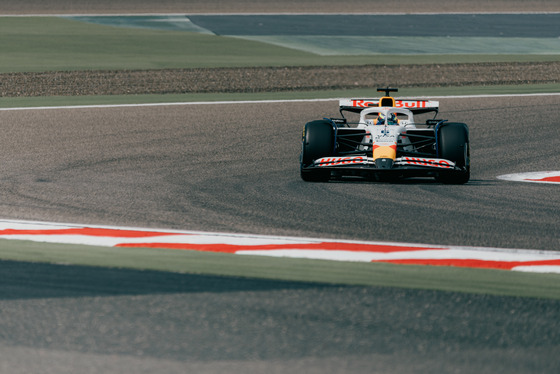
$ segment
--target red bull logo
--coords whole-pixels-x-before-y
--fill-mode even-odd
[[[396,100],[395,103],[395,107],[398,108],[426,108],[427,101],[422,100],[416,101],[412,101]]]
[[[399,108],[427,108],[429,102],[424,100],[395,100],[395,104],[394,107]],[[375,107],[379,105],[379,100],[375,101],[364,99],[354,99],[350,102],[352,102],[352,106],[358,108],[362,108]]]

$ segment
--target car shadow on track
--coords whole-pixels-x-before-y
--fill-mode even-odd
[[[285,281],[238,277],[192,274],[185,274],[148,270],[141,270],[53,264],[12,261],[0,261],[0,300],[43,298],[108,296],[180,293],[198,293],[205,292],[216,293],[246,291],[265,291],[269,290],[323,288],[334,286],[312,283]]]

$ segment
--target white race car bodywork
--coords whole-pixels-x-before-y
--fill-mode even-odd
[[[332,178],[341,178],[347,176],[365,177],[380,180],[417,177],[432,177],[445,183],[466,183],[470,176],[468,129],[466,124],[435,119],[439,108],[439,101],[395,99],[388,94],[398,89],[387,88],[377,90],[386,92],[386,96],[378,99],[340,99],[339,107],[342,118],[325,118],[307,123],[304,128],[302,140],[302,151],[300,159],[302,178],[307,181],[326,181]],[[415,115],[435,112],[433,119],[425,119],[416,124]],[[342,112],[355,113],[351,122]]]
[[[376,159],[393,159],[391,166],[404,165],[423,166],[428,167],[450,169],[454,168],[455,163],[449,160],[437,158],[411,157],[396,157],[397,146],[402,145],[404,150],[412,150],[413,147],[404,135],[407,129],[416,129],[413,113],[409,110],[401,107],[368,107],[360,112],[360,118],[356,128],[365,129],[365,135],[359,149],[365,152],[371,152],[372,156],[324,157],[314,161],[315,166],[322,167],[327,167],[351,165],[365,165],[376,166]],[[410,105],[401,101],[402,105],[406,105],[410,107],[437,107],[438,102],[432,102],[420,104],[420,101],[410,101]],[[341,106],[349,103],[362,102],[358,100],[342,99]],[[367,119],[371,115],[384,118],[383,122],[377,122],[377,119]],[[397,122],[390,123],[389,119],[393,114],[399,118]],[[367,103],[372,103],[372,101],[363,101]]]

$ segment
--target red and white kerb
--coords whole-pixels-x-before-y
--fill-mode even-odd
[[[503,175],[496,177],[499,179],[510,181],[530,182],[537,183],[560,184],[560,171],[543,171],[541,172],[534,172],[520,173]]]
[[[380,262],[397,264],[466,267],[535,272],[560,273],[560,252],[494,248],[427,245],[407,243],[341,241],[321,239],[238,234],[159,230],[115,227],[86,226],[40,222],[18,221],[0,221],[0,239],[27,240],[39,242],[74,244],[113,247],[116,251],[123,247],[154,248],[228,253],[238,255],[251,255],[315,259],[351,262]]]

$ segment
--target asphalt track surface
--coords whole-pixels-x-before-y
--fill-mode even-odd
[[[445,14],[351,15],[306,15],[189,15],[188,17],[194,24],[209,30],[218,35],[249,35],[253,36],[268,35],[279,36],[283,35],[362,36],[388,36],[401,37],[406,36],[423,37],[427,36],[446,37],[505,37],[532,38],[557,38],[560,34],[560,14]]]
[[[156,2],[149,0],[99,0],[94,2],[87,0],[58,0],[46,2],[38,0],[22,0],[15,2],[11,0],[0,0],[0,13],[5,14],[145,14],[155,13],[172,14],[182,13],[186,14],[199,13],[203,14],[228,13],[332,13],[338,14],[345,13],[363,14],[368,13],[454,13],[461,12],[465,13],[478,12],[484,13],[541,12],[559,12],[559,6],[557,0],[540,0],[536,1],[518,0],[495,0],[491,1],[477,0],[404,0],[396,2],[389,2],[382,0],[347,0],[342,2],[338,0],[239,0],[235,1],[223,0],[192,0],[188,1],[168,0],[161,0]]]
[[[471,135],[472,180],[466,185],[451,186],[420,179],[394,184],[360,182],[319,184],[303,183],[299,177],[300,133],[306,121],[339,115],[337,101],[192,105],[0,111],[3,134],[0,143],[5,156],[1,169],[0,207],[4,218],[206,231],[412,242],[416,243],[558,250],[560,246],[558,214],[560,199],[557,185],[506,182],[495,178],[506,173],[558,170],[557,140],[560,118],[557,108],[559,95],[548,96],[440,99],[440,117],[469,124]]]
[[[560,34],[560,13],[539,14],[361,14],[252,14],[246,15],[235,14],[205,15],[139,16],[135,17],[127,16],[78,16],[70,18],[88,22],[125,27],[143,27],[167,30],[181,30],[196,31],[189,23],[218,35],[239,36],[350,36],[437,37],[489,37],[512,38],[558,38]]]
[[[4,155],[0,185],[0,206],[3,218],[298,236],[559,250],[559,186],[497,180],[495,176],[516,172],[558,170],[559,96],[440,99],[441,117],[470,124],[472,179],[467,185],[447,186],[423,179],[395,184],[354,181],[347,183],[305,183],[299,179],[298,160],[302,125],[307,121],[337,114],[336,101],[0,111],[3,133],[0,142]],[[0,372],[119,372],[237,372],[378,373],[473,372],[559,372],[559,301],[372,287],[348,287],[196,275],[11,262],[0,262],[2,281],[0,288]]]

